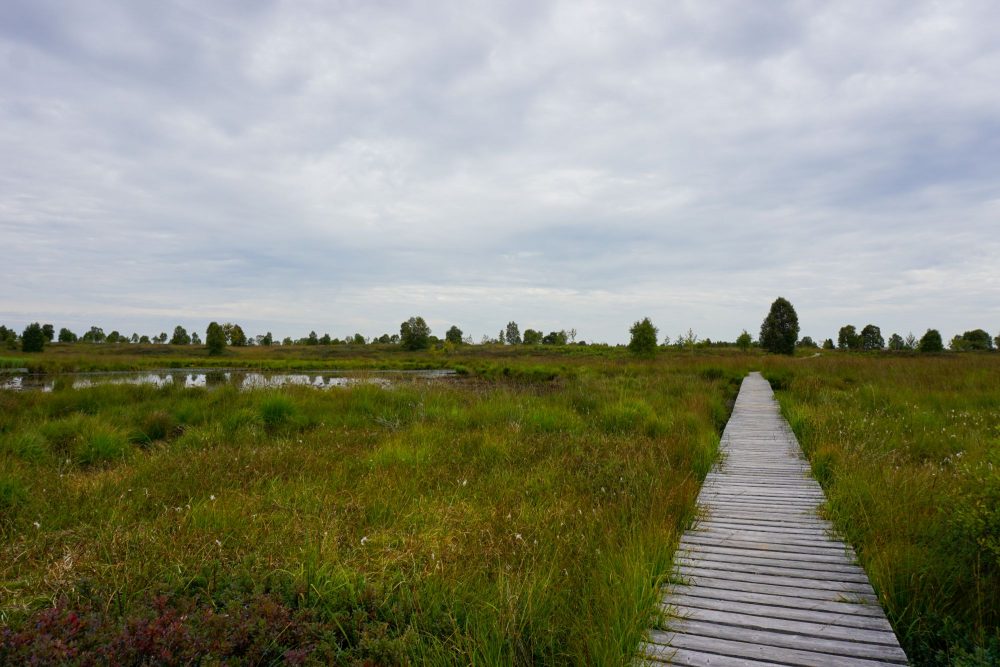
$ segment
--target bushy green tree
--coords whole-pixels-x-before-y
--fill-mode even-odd
[[[628,348],[632,354],[639,356],[645,356],[650,357],[654,355],[657,348],[658,334],[658,329],[653,324],[649,317],[645,317],[640,321],[636,321],[629,330],[631,336]]]
[[[993,349],[993,342],[989,334],[985,331],[981,329],[974,330],[963,332],[961,339],[966,343],[966,349],[971,350],[989,350]]]
[[[259,344],[263,346],[271,346],[273,343],[273,337],[272,333],[268,330],[260,339]]]
[[[737,337],[736,342],[737,347],[742,351],[745,352],[749,350],[752,344],[752,338],[750,334],[744,329],[741,334]]]
[[[45,344],[45,336],[41,324],[35,322],[27,326],[24,330],[21,336],[21,347],[22,351],[27,353],[42,352]]]
[[[226,345],[226,335],[222,326],[216,322],[212,321],[207,327],[205,341],[209,355],[221,355]]]
[[[53,341],[55,337],[55,332],[53,324],[44,324],[42,327],[43,334],[47,343]]]
[[[242,347],[247,345],[247,338],[240,325],[237,324],[227,323],[224,327],[228,343],[235,347]]]
[[[410,350],[416,350],[427,349],[430,344],[430,338],[431,330],[422,317],[418,316],[413,316],[401,324],[400,331],[400,341],[403,349]]]
[[[568,341],[568,336],[566,332],[561,330],[557,332],[554,331],[542,337],[542,345],[566,345]]]
[[[772,304],[768,314],[762,323],[759,339],[761,347],[770,352],[780,354],[794,355],[795,344],[798,338],[799,328],[797,315],[791,302],[779,296]]]
[[[62,343],[70,343],[77,342],[78,339],[77,335],[67,328],[64,327],[60,329],[58,336],[58,341]]]
[[[184,327],[177,325],[173,331],[173,335],[170,340],[170,344],[175,345],[187,345],[191,344],[191,338]]]
[[[101,327],[93,326],[83,335],[82,339],[84,342],[97,343],[103,343],[106,339],[106,335]]]
[[[523,344],[528,345],[536,345],[541,344],[543,336],[542,331],[537,331],[531,328],[529,328],[524,331],[523,338]]]
[[[934,329],[928,329],[921,338],[917,349],[923,353],[930,353],[941,352],[944,348],[942,338],[940,332]]]
[[[522,340],[517,323],[511,320],[507,325],[505,331],[504,340],[506,344],[513,345],[521,344]]]
[[[198,333],[192,331],[190,344],[195,345],[201,345],[202,342]],[[134,334],[132,335],[136,338],[136,341],[138,337]]]
[[[453,324],[447,331],[445,335],[445,340],[454,345],[461,345],[463,342],[463,331]]]
[[[843,350],[857,350],[861,349],[861,338],[853,325],[845,325],[838,331],[838,337],[837,348]]]
[[[350,342],[355,345],[365,345],[366,343],[365,339],[363,335],[359,333],[355,333]]]
[[[902,337],[897,333],[893,333],[890,337],[888,344],[888,349],[895,351],[901,351],[906,349],[906,343]]]
[[[112,344],[117,344],[125,341],[119,331],[115,330],[108,334],[106,338],[106,342]]]
[[[835,348],[834,341],[830,338],[826,338],[822,346],[822,349],[827,350],[834,350]]]
[[[865,351],[875,351],[882,350],[885,346],[885,342],[881,334],[880,328],[872,324],[868,324],[861,330],[860,339],[861,349]]]
[[[813,340],[810,336],[805,336],[798,342],[798,346],[802,348],[812,349],[816,349],[819,347]]]

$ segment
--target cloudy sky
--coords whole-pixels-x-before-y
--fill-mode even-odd
[[[938,328],[947,336],[977,327],[1000,332],[1000,6],[990,0],[963,2],[627,2],[442,2],[182,0],[160,2],[3,0],[0,20],[0,322],[19,329],[34,319],[81,331],[91,326],[154,334],[180,324],[202,332],[210,319],[238,321],[250,333],[392,333],[408,315],[422,314],[438,334],[454,323],[477,339],[515,319],[523,329],[577,329],[580,339],[622,342],[632,321],[647,315],[672,338],[684,331],[732,341],[744,327],[755,334],[773,298],[785,295],[798,310],[803,335],[835,338],[840,325],[875,323],[887,334]]]

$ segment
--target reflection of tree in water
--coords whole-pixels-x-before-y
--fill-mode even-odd
[[[229,379],[232,385],[238,388],[244,388],[247,381],[247,372],[234,372],[229,374]]]
[[[222,371],[208,371],[205,375],[205,383],[207,387],[217,387],[226,384],[228,374]]]

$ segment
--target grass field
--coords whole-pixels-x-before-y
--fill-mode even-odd
[[[206,653],[251,662],[490,664],[626,664],[655,612],[658,585],[666,574],[677,538],[691,517],[698,484],[711,463],[740,377],[751,368],[764,370],[830,499],[825,511],[856,548],[909,655],[918,664],[995,664],[1000,644],[1000,355],[897,356],[831,353],[790,358],[716,350],[662,353],[653,361],[634,361],[619,350],[603,348],[532,351],[481,347],[412,355],[384,350],[284,348],[231,351],[218,362],[192,353],[105,349],[98,356],[69,346],[33,358],[6,358],[8,366],[83,370],[220,365],[279,370],[302,368],[460,368],[464,374],[451,380],[321,391],[304,388],[252,391],[110,386],[42,393],[0,393],[0,622],[4,625],[0,662],[19,662],[33,654],[59,661],[76,651],[120,662],[151,656],[180,663]]]
[[[136,661],[140,655],[181,662],[208,653],[267,663],[275,660],[356,663],[526,664],[531,663],[625,664],[656,609],[657,585],[665,576],[679,532],[691,518],[699,481],[711,464],[739,377],[697,357],[638,363],[624,358],[530,356],[463,359],[469,374],[454,381],[400,384],[390,389],[368,386],[322,392],[304,388],[252,392],[120,386],[38,393],[0,393],[1,617],[6,628],[0,662],[101,654],[113,662]]]
[[[1000,356],[996,354],[935,356],[930,358],[839,356],[790,362],[769,372],[785,413],[811,461],[813,471],[827,493],[829,517],[855,547],[910,658],[917,664],[999,664],[1000,656]]]

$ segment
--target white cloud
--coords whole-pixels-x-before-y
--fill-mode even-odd
[[[732,339],[745,327],[754,332],[774,296],[785,295],[797,306],[805,334],[824,339],[846,322],[874,321],[885,330],[999,328],[989,315],[1000,311],[997,221],[1000,51],[991,33],[1000,13],[991,3],[682,4],[589,2],[412,4],[396,3],[168,2],[152,8],[107,0],[76,7],[44,1],[8,3],[0,36],[0,217],[6,285],[0,320],[15,327],[36,319],[83,328],[164,330],[181,320],[235,319],[285,335],[316,331],[382,333],[418,311],[443,330],[453,322],[478,338],[513,319],[539,329],[576,328],[585,339],[623,341],[632,321],[648,313],[670,336],[691,326],[699,335]]]

